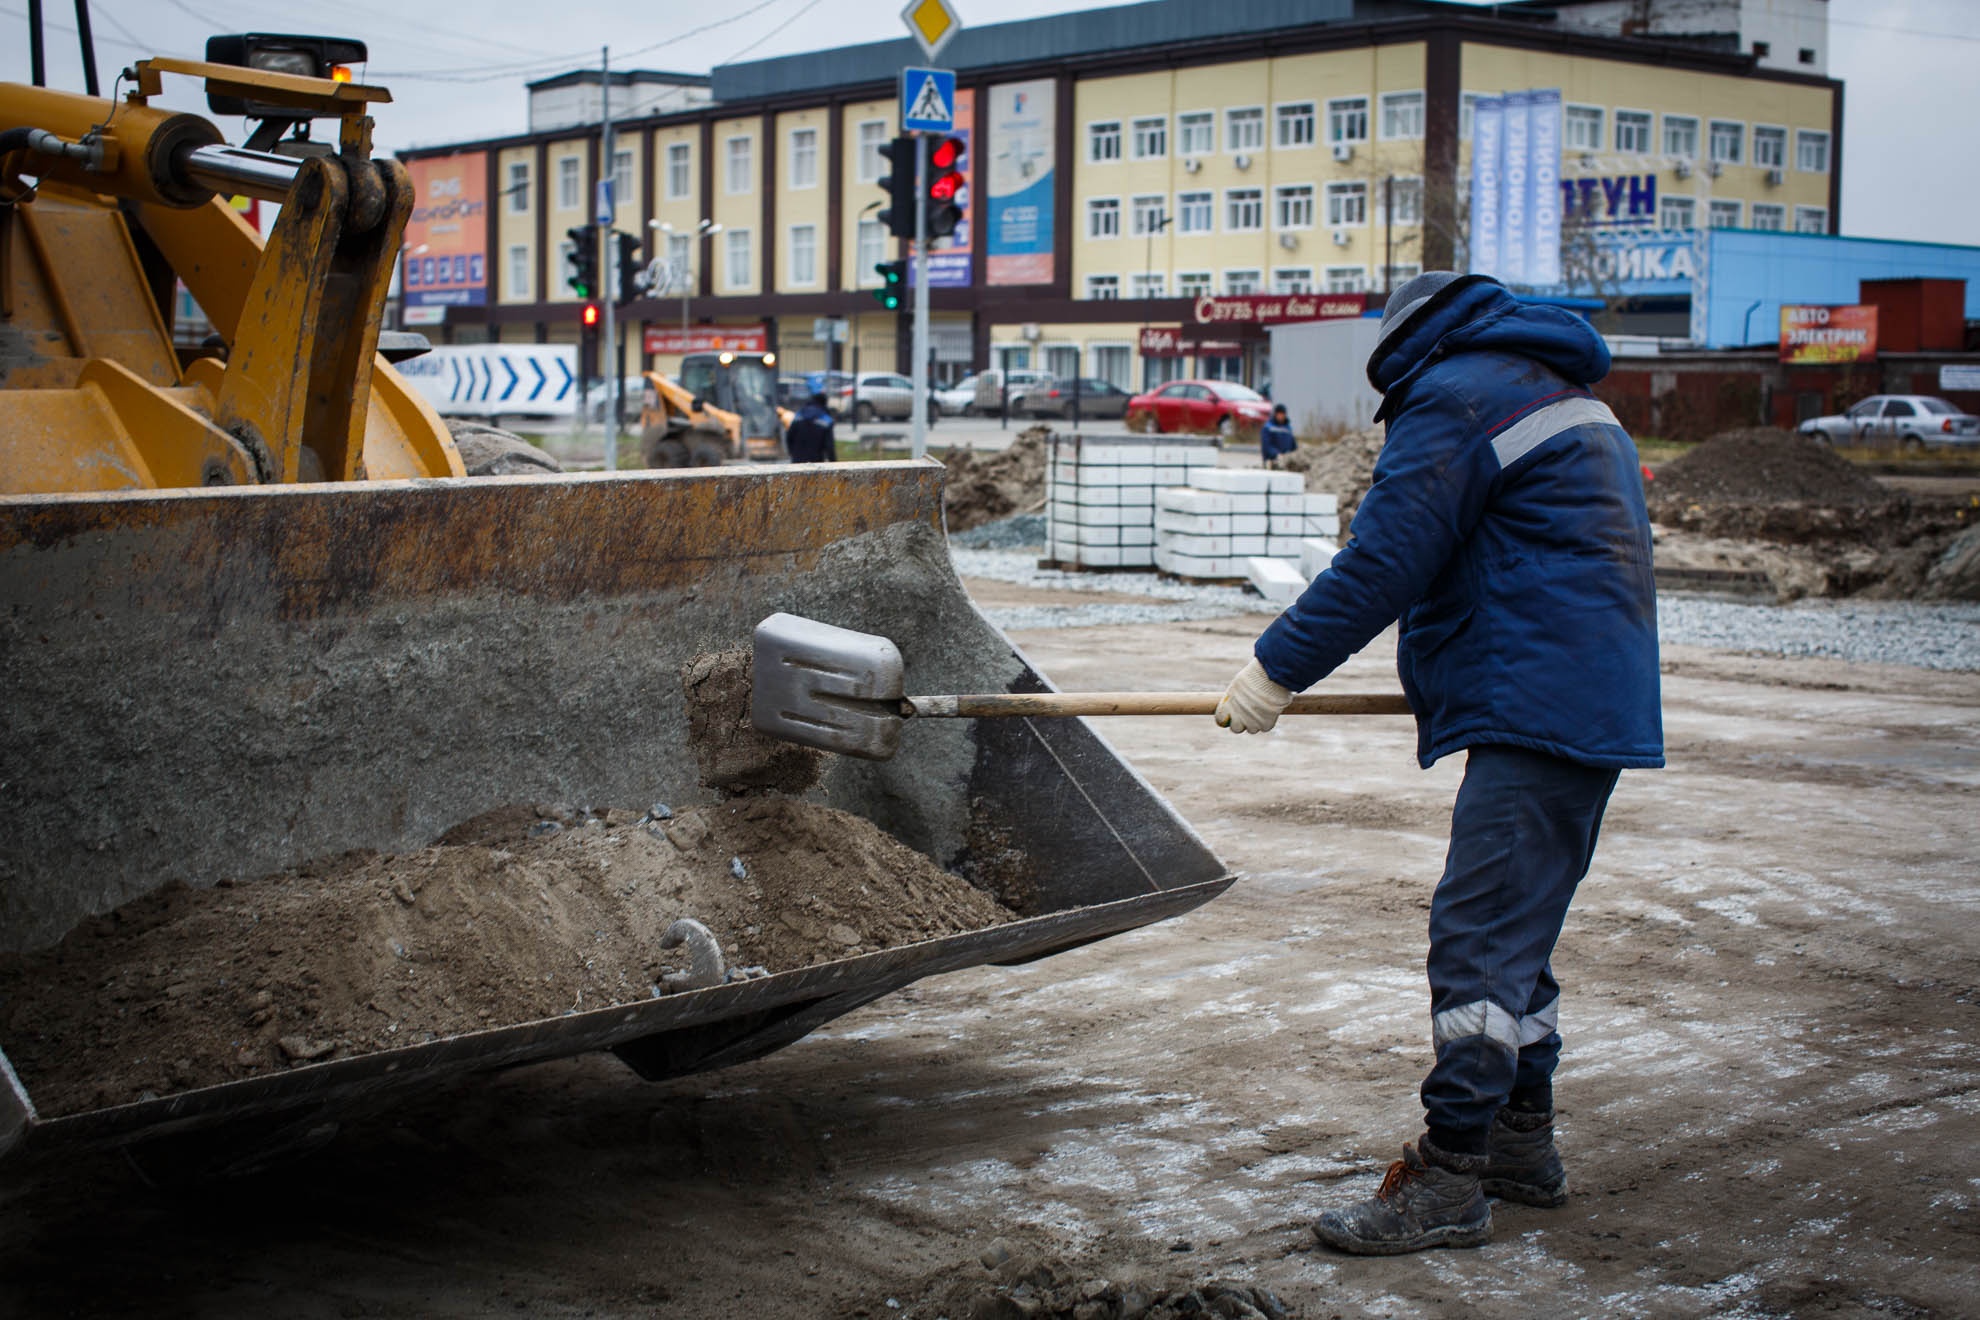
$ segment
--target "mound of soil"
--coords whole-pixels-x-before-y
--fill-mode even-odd
[[[509,807],[462,824],[432,846],[404,856],[355,851],[256,880],[206,888],[166,887],[83,924],[52,950],[0,958],[0,1041],[43,1115],[60,1115],[474,1031],[644,1000],[665,992],[664,976],[688,968],[691,949],[661,950],[658,939],[677,918],[694,918],[712,931],[730,967],[783,971],[1006,922],[1013,913],[860,817],[788,798],[762,797],[670,812],[613,811],[590,819],[529,807]]]
[[[1893,494],[1871,477],[1826,446],[1794,433],[1770,427],[1723,432],[1659,468],[1648,492],[1653,504],[1788,504],[1848,508],[1888,504]]]
[[[1005,451],[981,453],[965,449],[952,450],[946,457],[947,475],[943,500],[948,531],[964,531],[1013,514],[1040,510],[1044,505],[1049,426],[1033,426],[1020,433]]]
[[[1308,492],[1337,494],[1340,504],[1339,516],[1344,537],[1349,530],[1354,511],[1372,483],[1374,467],[1385,440],[1385,427],[1377,425],[1366,430],[1351,432],[1333,440],[1303,442],[1298,449],[1274,459],[1268,466],[1276,469],[1304,473]]]

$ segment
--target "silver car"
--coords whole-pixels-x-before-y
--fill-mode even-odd
[[[1814,418],[1800,424],[1798,433],[1827,444],[1918,449],[1949,446],[1980,446],[1980,419],[1937,397],[1921,395],[1874,395],[1859,402],[1843,414]]]
[[[839,417],[850,417],[860,424],[882,419],[901,421],[910,418],[913,395],[912,382],[908,377],[893,372],[862,372],[837,384],[828,396],[828,408]],[[940,413],[932,399],[927,410],[931,423]]]

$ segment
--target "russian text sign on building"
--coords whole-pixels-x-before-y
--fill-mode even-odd
[[[910,33],[922,47],[928,59],[933,60],[937,58],[941,49],[962,27],[960,18],[946,0],[910,0],[900,14]]]
[[[1198,324],[1258,325],[1360,317],[1366,309],[1366,294],[1317,294],[1202,296],[1194,302],[1193,317]]]
[[[1551,286],[1561,282],[1561,219],[1566,195],[1559,180],[1563,102],[1558,89],[1541,89],[1478,99],[1474,106],[1469,249],[1470,269],[1521,286]]]
[[[767,328],[763,323],[750,326],[708,326],[692,327],[684,331],[678,327],[646,326],[643,337],[643,351],[650,354],[670,354],[723,351],[757,353],[766,351],[768,339]]]
[[[901,122],[904,130],[946,134],[954,128],[956,100],[956,73],[951,70],[910,67],[902,70],[900,89]]]
[[[1780,361],[1791,364],[1849,363],[1875,360],[1877,343],[1877,307],[1873,305],[1782,305],[1780,315]]]

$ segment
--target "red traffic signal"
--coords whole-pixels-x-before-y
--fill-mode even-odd
[[[966,146],[959,137],[948,137],[939,142],[931,149],[930,162],[935,170],[944,171],[958,168]]]
[[[581,316],[582,325],[588,329],[596,327],[599,323],[601,314],[599,305],[595,303],[586,303],[582,309]]]
[[[966,144],[962,138],[951,136],[933,141],[930,147],[928,177],[925,199],[927,235],[932,238],[947,236],[955,232],[961,221],[962,213],[959,197],[967,182],[964,166]]]

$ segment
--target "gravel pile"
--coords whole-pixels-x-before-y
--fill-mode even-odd
[[[1980,671],[1980,605],[1810,600],[1787,606],[1745,603],[1678,593],[1659,594],[1659,637],[1665,644],[1720,648],[1749,653],[1904,665],[1935,670]]]
[[[971,549],[996,549],[1005,550],[1031,548],[1042,556],[1046,539],[1046,516],[1040,512],[1011,516],[954,533],[950,539],[951,545]]]

